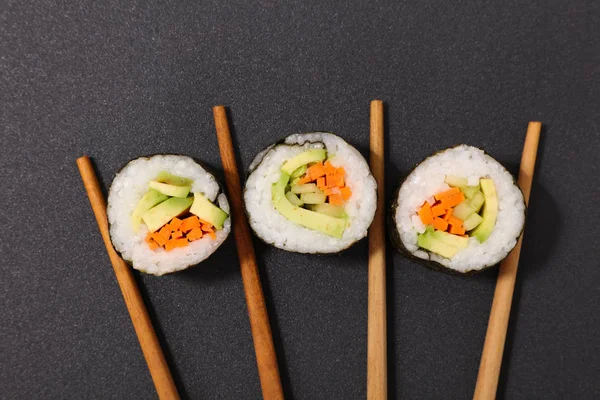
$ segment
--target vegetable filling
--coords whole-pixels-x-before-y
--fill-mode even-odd
[[[425,232],[418,235],[417,242],[419,247],[447,258],[452,258],[459,250],[468,246],[468,237],[474,237],[481,243],[486,242],[494,229],[498,212],[498,201],[495,186],[491,178],[481,178],[478,186],[468,186],[466,178],[447,175],[444,182],[452,188],[435,195],[425,201],[417,211],[418,218],[426,227]]]
[[[145,240],[152,251],[161,248],[167,251],[186,246],[191,242],[207,237],[216,240],[216,231],[223,229],[223,224],[229,215],[205,197],[203,193],[194,193],[190,195],[193,181],[187,178],[178,177],[164,171],[159,173],[157,177],[148,184],[149,189],[137,204],[131,215],[132,229],[137,233],[142,223],[148,228],[149,232]]]
[[[347,224],[347,217],[344,206],[352,194],[351,189],[346,186],[344,167],[334,167],[327,158],[327,152],[323,149],[314,149],[302,153],[285,162],[281,169],[282,174],[280,180],[272,186],[272,200],[276,209],[287,219],[305,227],[319,231],[330,236],[341,238]]]

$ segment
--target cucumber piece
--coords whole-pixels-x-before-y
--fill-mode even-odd
[[[445,178],[444,182],[450,186],[453,187],[463,187],[468,185],[468,181],[467,178],[454,176],[452,175],[446,175]]]
[[[467,201],[464,201],[460,203],[452,210],[452,215],[459,219],[463,221],[467,219],[468,217],[476,212],[475,208]]]
[[[300,199],[303,203],[308,204],[320,204],[325,203],[326,199],[326,195],[323,193],[302,193],[300,197]]]
[[[469,201],[470,205],[475,209],[475,212],[479,212],[479,211],[485,202],[485,198],[484,194],[480,191],[477,191]]]
[[[300,207],[304,205],[304,204],[297,195],[290,191],[288,192],[286,192],[285,195],[288,200],[293,206]]]
[[[463,193],[468,199],[472,199],[476,192],[480,191],[480,187],[479,185],[477,186],[468,186],[462,187],[460,188]]]
[[[305,174],[308,168],[307,165],[302,165],[302,166],[296,169],[290,176],[292,179],[300,177]]]
[[[475,228],[483,221],[483,217],[476,213],[472,213],[467,219],[463,221],[463,226],[466,231],[469,231]]]
[[[309,184],[296,185],[292,185],[290,191],[296,194],[311,193],[319,193],[319,194],[323,193],[317,186],[316,184],[312,183],[307,183]]]
[[[322,214],[337,218],[343,218],[347,217],[345,210],[343,206],[329,204],[327,203],[311,205],[308,207],[313,211]]]

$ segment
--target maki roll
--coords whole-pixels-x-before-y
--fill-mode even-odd
[[[376,183],[365,160],[359,152],[341,138],[331,133],[318,132],[290,135],[281,142],[270,146],[256,156],[250,167],[250,174],[246,183],[244,194],[245,205],[251,227],[262,240],[284,250],[305,253],[335,253],[347,248],[365,236],[374,216],[376,204]]]
[[[214,176],[189,157],[177,155],[156,155],[149,157],[143,157],[132,160],[116,174],[109,191],[107,205],[107,211],[112,244],[122,257],[136,269],[150,274],[161,275],[177,271],[199,263],[215,252],[227,237],[230,231],[229,204]]]
[[[524,225],[526,208],[523,195],[511,174],[499,163],[480,149],[465,144],[438,152],[421,162],[407,177],[399,188],[392,209],[393,240],[398,248],[416,258],[428,261],[429,265],[451,272],[462,273],[475,272],[494,265],[504,259],[515,245]]]

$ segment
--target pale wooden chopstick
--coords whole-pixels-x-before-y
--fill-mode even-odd
[[[368,295],[368,354],[367,377],[367,399],[372,400],[387,399],[387,349],[386,316],[386,270],[385,247],[386,242],[385,225],[384,156],[384,115],[383,102],[379,100],[372,100],[370,108],[370,167],[377,184],[377,206],[374,219],[369,229],[369,272]]]
[[[474,400],[493,400],[496,395],[502,360],[513,295],[517,272],[522,240],[522,234],[515,247],[508,256],[501,264],[489,319],[474,396]],[[531,121],[528,126],[521,162],[518,183],[523,193],[527,205],[530,195],[542,123]]]
[[[180,399],[176,387],[146,308],[136,283],[131,269],[116,252],[113,247],[110,238],[106,210],[106,202],[90,160],[86,155],[77,159],[77,164],[102,237],[133,324],[139,342],[158,395],[160,399]]]
[[[225,107],[221,105],[213,107],[213,113],[229,199],[232,210],[233,231],[237,246],[241,272],[246,298],[247,306],[257,361],[259,375],[263,396],[267,400],[284,398],[278,367],[276,355],[261,283],[249,226],[244,212],[240,179],[226,113]]]

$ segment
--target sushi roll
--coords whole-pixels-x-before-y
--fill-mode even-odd
[[[258,237],[268,243],[285,250],[303,253],[335,253],[347,248],[365,236],[374,216],[376,204],[376,183],[365,160],[359,152],[341,138],[331,133],[318,132],[290,135],[280,142],[270,146],[256,156],[250,167],[250,173],[245,186],[244,199],[250,225]]]
[[[148,157],[143,157],[132,160],[116,174],[109,191],[107,205],[107,211],[111,241],[117,252],[136,269],[150,274],[161,275],[181,270],[201,262],[214,253],[227,237],[231,228],[228,200],[214,177],[190,157],[177,155],[155,155]]]
[[[390,214],[392,219],[392,238],[396,246],[403,252],[426,262],[428,266],[454,273],[473,273],[495,265],[505,258],[515,245],[524,225],[526,208],[524,198],[512,175],[499,163],[480,149],[464,144],[439,152],[422,161],[407,177],[399,188]]]

